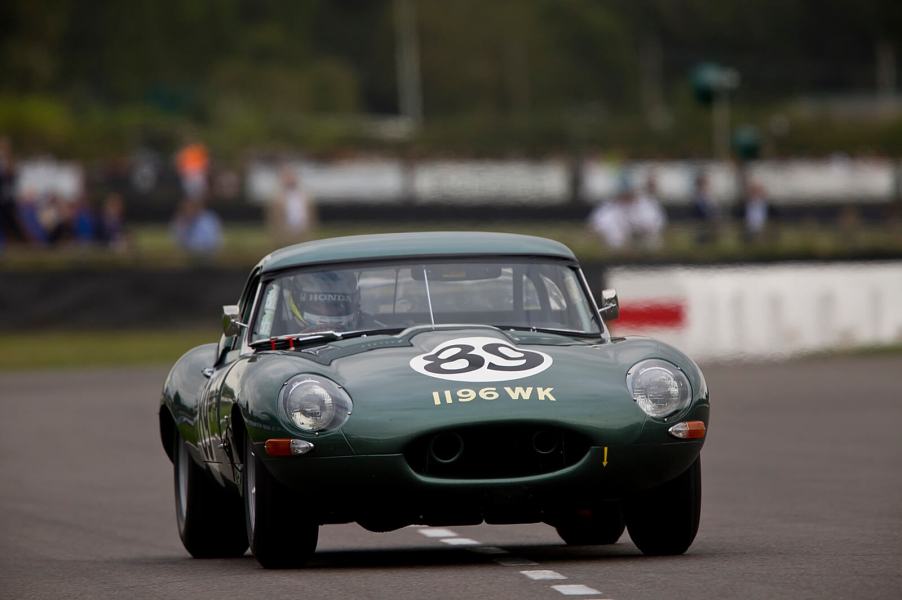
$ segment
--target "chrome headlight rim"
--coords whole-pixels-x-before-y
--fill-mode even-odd
[[[670,421],[673,417],[682,413],[691,405],[693,397],[693,389],[687,375],[681,367],[665,359],[651,358],[642,360],[636,363],[627,371],[626,378],[627,387],[632,398],[637,405],[648,417],[664,422]],[[675,401],[665,407],[656,407],[655,403],[643,398],[637,394],[636,386],[641,375],[654,371],[664,371],[671,377],[678,388],[678,396]]]
[[[353,402],[347,391],[339,384],[324,376],[312,374],[299,374],[290,378],[283,384],[279,393],[279,407],[282,420],[289,429],[309,435],[316,435],[332,433],[338,431],[345,423],[353,410]],[[303,423],[303,417],[299,418],[294,414],[302,411],[292,409],[289,403],[293,400],[292,395],[300,390],[304,386],[310,387],[316,386],[328,396],[327,418],[323,418],[307,427]]]

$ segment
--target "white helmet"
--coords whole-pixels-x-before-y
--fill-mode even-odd
[[[359,309],[359,293],[356,276],[351,271],[325,271],[299,274],[291,278],[291,284],[285,288],[286,304],[292,317],[300,326],[302,331],[332,330],[346,331],[354,327],[357,321]]]

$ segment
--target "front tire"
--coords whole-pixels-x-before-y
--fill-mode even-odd
[[[676,478],[662,485],[642,493],[628,501],[625,506],[626,523],[631,539],[644,555],[676,555],[684,553],[691,545],[699,528],[701,501],[701,470],[699,457],[687,470]]]
[[[297,497],[273,478],[256,452],[248,436],[245,444],[243,482],[246,533],[252,552],[260,564],[266,569],[293,568],[303,566],[314,553],[318,539],[318,524],[305,517],[303,506],[293,501]]]
[[[555,524],[555,529],[564,542],[569,545],[607,545],[616,543],[622,535],[625,529],[625,521],[619,504],[597,506],[591,515],[572,514]]]
[[[243,556],[248,547],[245,530],[242,526],[243,508],[238,494],[217,484],[207,472],[190,457],[187,444],[178,432],[175,433],[173,453],[175,503],[179,535],[186,550],[195,558],[230,558]]]

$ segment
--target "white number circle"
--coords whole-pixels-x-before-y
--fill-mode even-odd
[[[469,337],[455,339],[444,342],[429,352],[414,357],[410,362],[411,368],[421,374],[440,379],[467,382],[490,382],[520,379],[543,372],[552,365],[553,360],[548,354],[534,350],[521,349],[504,340],[490,337]]]

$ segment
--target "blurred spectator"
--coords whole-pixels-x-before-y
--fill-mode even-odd
[[[107,195],[102,207],[97,228],[97,238],[100,243],[117,251],[125,250],[128,245],[128,241],[125,230],[124,221],[125,209],[122,197],[119,193],[114,192]]]
[[[66,204],[56,193],[51,193],[39,198],[38,209],[38,222],[46,237],[46,241],[51,244],[55,244],[67,238],[69,234],[68,227],[69,224]]]
[[[759,182],[752,180],[748,180],[744,196],[744,231],[746,240],[751,241],[760,238],[763,234],[767,225],[769,214],[769,207],[764,187]]]
[[[300,177],[293,168],[285,166],[281,174],[281,190],[277,197],[270,203],[268,215],[270,233],[279,244],[295,243],[309,239],[316,224],[315,208],[311,197],[301,184]]]
[[[710,192],[708,176],[704,171],[699,171],[695,176],[692,200],[694,215],[699,223],[699,230],[697,238],[698,243],[707,243],[713,241],[716,236],[720,216],[718,208],[714,202]]]
[[[38,195],[31,190],[25,190],[18,199],[17,206],[17,216],[23,237],[27,242],[38,245],[45,245],[48,241],[48,236],[39,215],[40,211],[40,203]]]
[[[89,204],[82,195],[74,200],[67,200],[56,194],[51,194],[47,198],[39,212],[41,223],[49,243],[56,245],[74,242],[82,244],[92,244],[95,240],[96,230],[94,216]]]
[[[666,216],[656,196],[656,183],[653,177],[649,177],[645,191],[641,194],[637,194],[628,178],[622,178],[616,200],[606,201],[592,212],[589,217],[589,228],[601,237],[607,246],[614,249],[622,249],[634,241],[645,247],[650,248],[659,246],[661,234],[666,224]]]
[[[16,170],[11,147],[8,139],[0,137],[0,239],[24,239],[17,212],[15,193],[16,179]]]
[[[710,193],[708,175],[703,171],[699,171],[695,176],[692,200],[694,213],[697,218],[702,221],[710,221],[715,220],[718,216],[718,212]]]
[[[181,179],[183,190],[187,198],[193,200],[203,199],[206,195],[208,186],[207,177],[209,166],[209,155],[205,146],[201,143],[194,142],[186,145],[176,154],[176,165]]]
[[[73,240],[81,244],[88,244],[97,241],[97,225],[94,212],[90,204],[84,196],[80,196],[77,200],[70,205],[69,216],[70,229]]]
[[[222,246],[222,232],[219,218],[213,211],[205,207],[203,201],[196,199],[187,199],[180,205],[172,225],[172,231],[175,239],[181,248],[193,254],[202,255],[209,255],[214,253]]]
[[[647,177],[645,187],[637,198],[635,212],[642,217],[637,219],[634,228],[638,231],[639,235],[645,238],[648,245],[657,247],[660,243],[660,236],[667,224],[667,217],[659,198],[656,176],[651,172]]]

